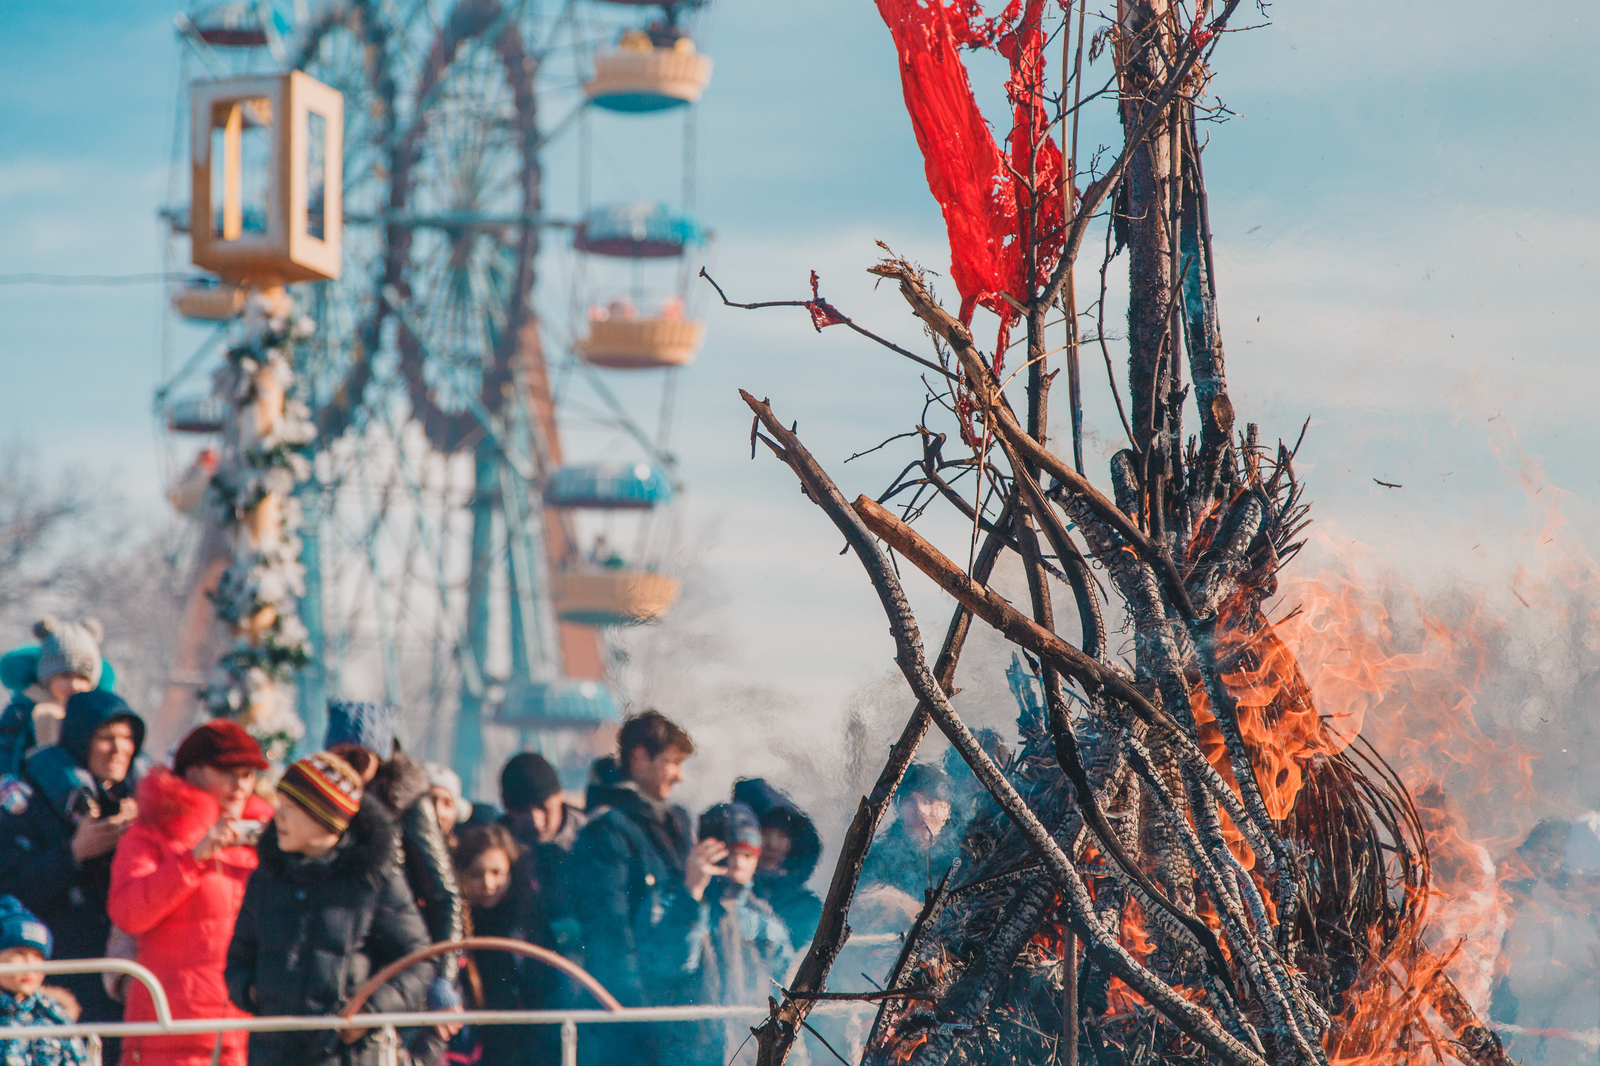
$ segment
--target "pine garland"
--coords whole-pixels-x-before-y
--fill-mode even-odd
[[[214,390],[233,405],[223,457],[211,481],[209,499],[233,544],[233,561],[211,594],[218,616],[235,629],[235,645],[219,659],[211,682],[200,696],[211,715],[236,719],[262,746],[269,759],[282,763],[305,730],[293,707],[291,684],[297,671],[309,663],[308,631],[297,615],[297,601],[304,593],[304,568],[297,534],[302,515],[293,490],[310,476],[309,445],[316,433],[306,405],[288,395],[293,379],[293,344],[313,332],[312,319],[294,317],[292,301],[280,290],[253,293],[244,309],[244,341],[229,350],[214,378]]]

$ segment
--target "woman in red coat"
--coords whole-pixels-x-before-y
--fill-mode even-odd
[[[177,749],[172,771],[161,768],[143,778],[138,789],[139,818],[120,840],[113,865],[108,910],[114,924],[137,937],[136,961],[152,970],[164,986],[175,1018],[244,1017],[231,1003],[224,981],[226,956],[247,883],[258,862],[253,843],[274,809],[254,793],[257,772],[269,766],[258,744],[236,723],[218,718],[192,731]],[[247,1033],[135,1037],[123,1041],[122,1066],[246,1066]],[[126,1022],[154,1020],[152,1000],[141,982],[129,981],[127,987]]]

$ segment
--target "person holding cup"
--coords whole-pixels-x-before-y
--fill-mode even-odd
[[[191,731],[176,750],[172,769],[158,768],[141,780],[138,792],[139,817],[123,836],[114,859],[107,911],[117,927],[137,937],[136,961],[152,970],[168,992],[174,1018],[244,1016],[231,1002],[223,976],[227,953],[248,880],[257,867],[256,839],[275,813],[272,806],[255,793],[257,775],[270,765],[257,743],[239,724],[216,718]],[[123,1043],[123,1066],[246,1066],[247,1033],[130,1037]],[[153,1003],[143,984],[128,982],[125,1021],[154,1020]]]

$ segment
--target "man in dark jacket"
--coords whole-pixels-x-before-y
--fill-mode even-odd
[[[909,766],[896,795],[897,820],[871,845],[860,879],[861,886],[887,885],[906,893],[919,902],[925,899],[926,892],[936,887],[947,872],[960,847],[960,830],[950,824],[952,813],[952,790],[948,776],[940,768],[924,763],[914,763]]]
[[[556,769],[538,753],[524,752],[508,760],[500,775],[501,800],[506,812],[498,822],[510,831],[524,851],[514,876],[526,881],[533,901],[535,927],[547,938],[536,941],[576,958],[582,950],[573,897],[571,859],[579,833],[587,822],[585,812],[567,803]]]
[[[14,895],[53,931],[56,959],[104,957],[111,926],[106,907],[113,855],[119,838],[136,817],[137,760],[145,735],[145,724],[126,702],[112,693],[96,690],[73,695],[66,701],[59,744],[31,751],[20,776],[0,776],[0,894]],[[84,1022],[121,1021],[122,1007],[108,996],[98,974],[62,975],[56,981],[78,997]]]
[[[279,783],[279,808],[259,844],[260,864],[249,881],[228,952],[225,977],[230,997],[237,1007],[258,1016],[335,1014],[374,972],[431,942],[397,862],[397,831],[383,807],[364,795],[358,774],[338,757],[322,751],[293,763]],[[250,1066],[377,1066],[380,1051],[370,1030],[251,1033],[249,1047]],[[434,962],[425,962],[396,974],[364,1003],[362,1011],[383,1013],[421,1010],[436,970]]]
[[[647,980],[686,986],[691,990],[684,1003],[703,1006],[750,1006],[763,1004],[786,975],[793,953],[788,932],[770,905],[751,890],[760,859],[763,836],[758,819],[750,807],[738,802],[717,804],[701,815],[698,825],[700,841],[716,845],[725,864],[700,894],[683,885],[671,886],[660,909],[653,908],[641,937],[641,961]],[[659,1048],[665,1066],[697,1066],[755,1062],[754,1048],[748,1042],[749,1022],[710,1020],[676,1026],[673,1041]]]
[[[458,940],[464,936],[463,907],[446,838],[430,793],[431,784],[425,764],[400,751],[395,734],[397,711],[390,703],[330,700],[325,747],[350,762],[364,780],[369,798],[382,803],[400,831],[398,862],[434,943]],[[459,960],[450,955],[440,965],[440,979],[430,991],[429,1009],[448,1009],[462,1005],[454,985]]]
[[[682,763],[695,751],[690,734],[653,709],[627,719],[619,731],[617,764],[627,776],[619,784],[591,786],[591,801],[597,804],[577,841],[573,859],[578,915],[584,941],[584,966],[627,1007],[693,1003],[700,985],[696,974],[657,978],[642,961],[643,944],[659,916],[685,891],[698,902],[713,878],[727,871],[717,864],[728,855],[728,847],[717,839],[694,844],[688,813],[668,800],[673,789],[682,779]],[[674,1026],[603,1026],[593,1039],[580,1043],[594,1062],[652,1065],[671,1061],[671,1049],[682,1041]]]

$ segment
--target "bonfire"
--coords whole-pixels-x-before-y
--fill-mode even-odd
[[[805,308],[817,330],[844,325],[915,364],[908,386],[926,390],[925,417],[904,430],[919,452],[878,497],[847,500],[772,403],[750,396],[753,450],[765,444],[847,539],[880,597],[916,707],[848,831],[811,950],[756,1035],[761,1063],[784,1063],[817,1001],[853,994],[827,991],[861,868],[877,826],[930,725],[940,729],[990,795],[968,827],[960,856],[927,899],[880,994],[864,1063],[1305,1064],[1507,1061],[1424,937],[1431,888],[1425,824],[1405,786],[1375,749],[1320,714],[1301,669],[1265,608],[1308,520],[1294,452],[1237,419],[1227,386],[1199,130],[1220,108],[1207,94],[1210,65],[1238,5],[1129,0],[1091,22],[1085,3],[1015,0],[991,18],[972,0],[876,0],[896,43],[907,108],[947,225],[958,307],[942,304],[927,273],[889,251],[871,272],[892,283],[925,327],[925,340],[901,344],[868,331],[823,297],[814,274],[809,298],[731,305]],[[999,766],[949,703],[957,663],[973,624],[990,626],[1015,646],[1041,698],[1021,719],[1019,747]],[[1103,356],[1128,442],[1095,477],[1085,470],[1081,395],[1088,352]],[[998,142],[976,104],[962,50],[993,50],[1008,61],[1009,132]],[[931,662],[901,587],[907,566],[933,578],[959,605]],[[1125,248],[1129,278],[1126,370],[1119,388],[1104,322],[1106,271]],[[1079,111],[1093,99],[1115,99],[1125,138],[1119,150],[1079,160]],[[1080,311],[1074,274],[1089,233],[1105,232],[1098,301]],[[912,527],[934,505],[957,510],[972,537],[942,550]],[[1020,558],[1030,597],[1012,604],[989,585],[1004,553]],[[1072,439],[1048,440],[1050,391],[1064,368]],[[1085,52],[1111,56],[1111,82],[1086,86]]]

